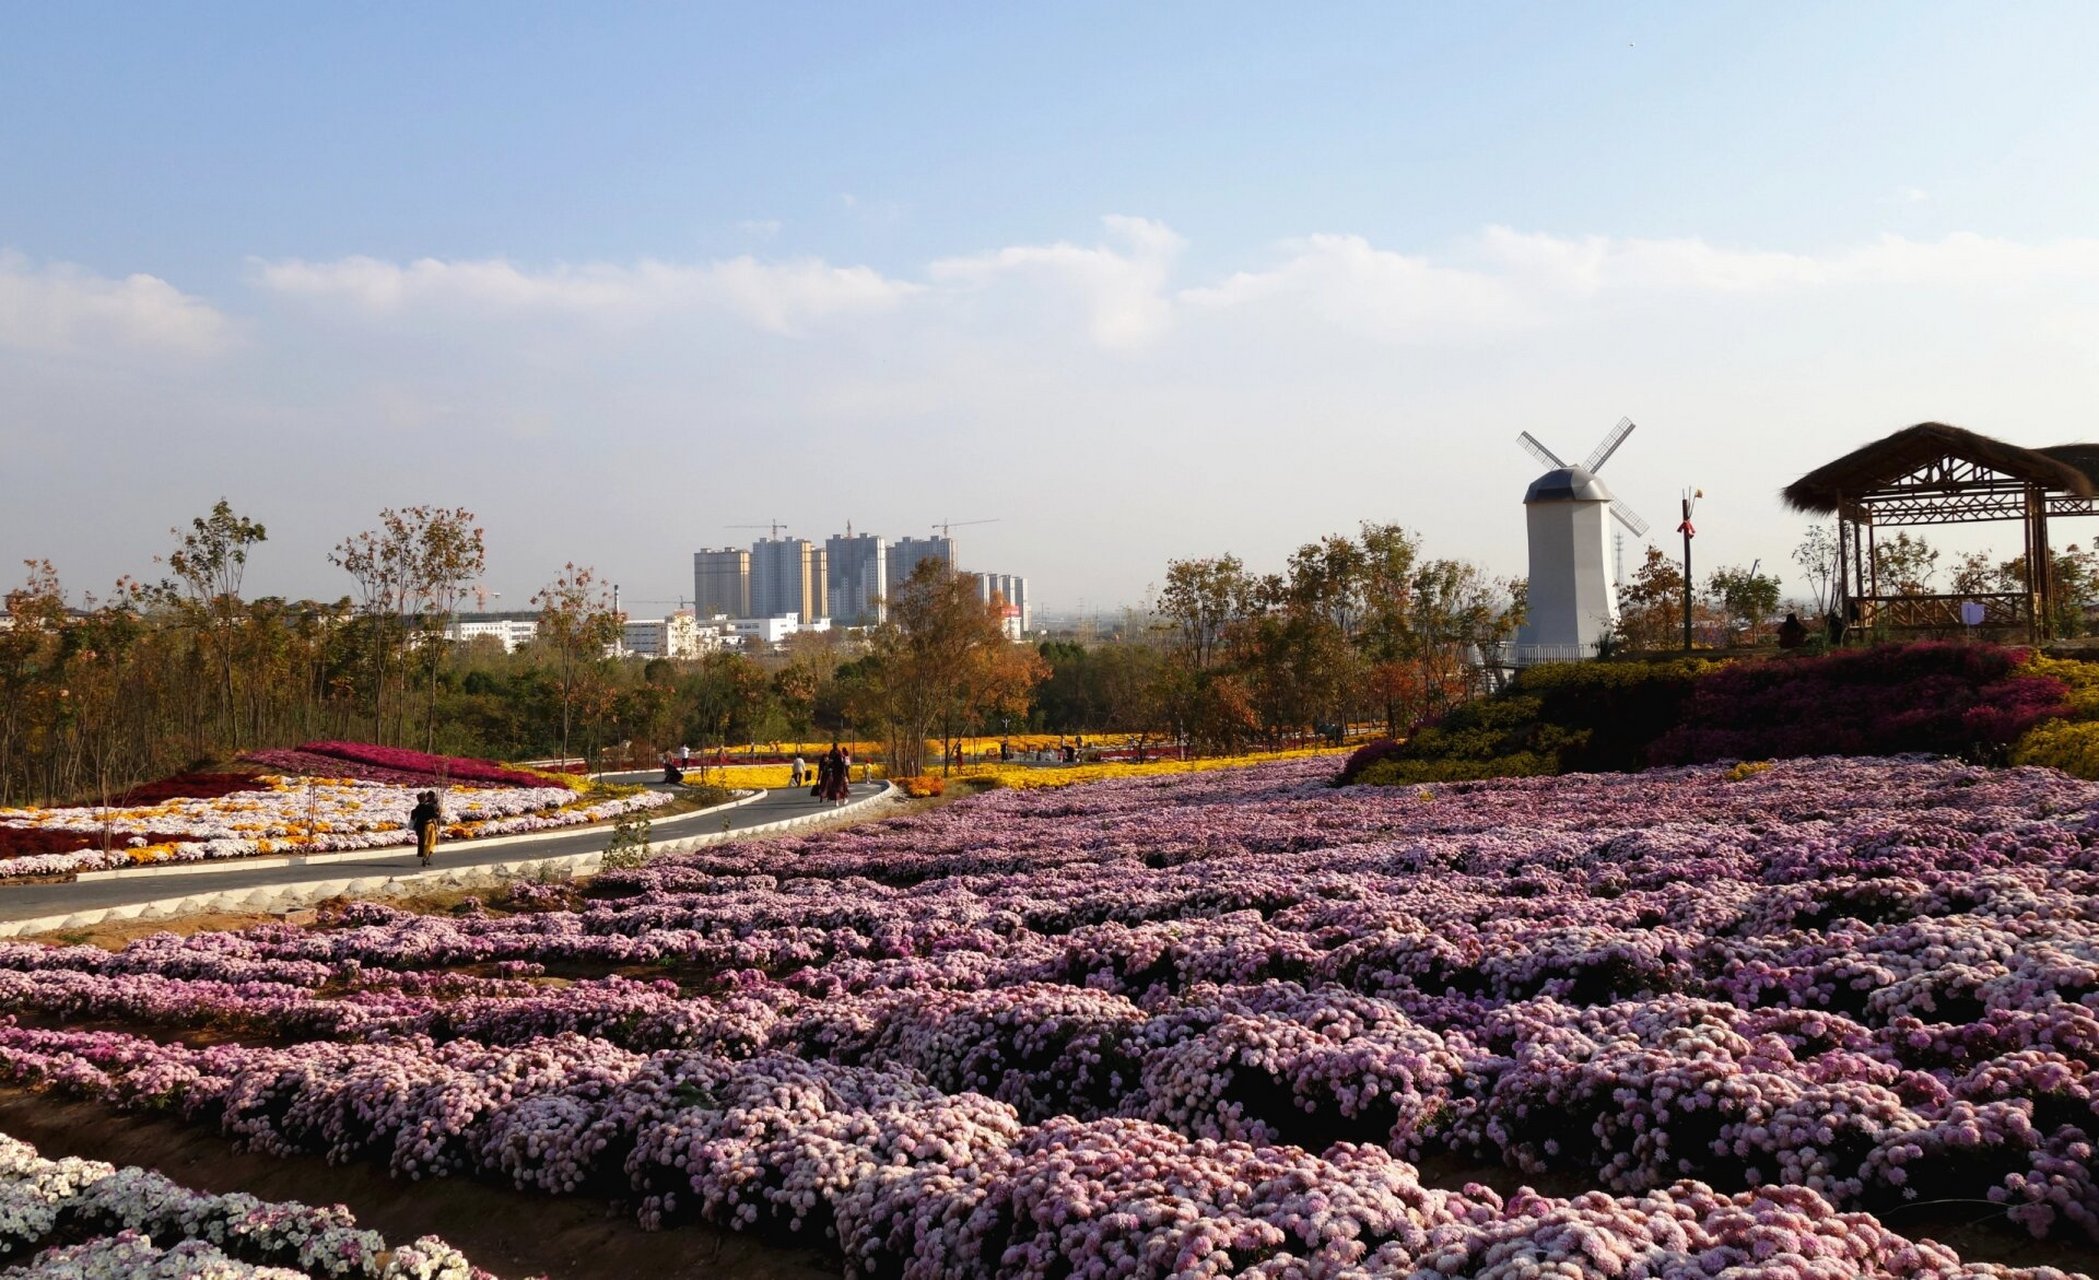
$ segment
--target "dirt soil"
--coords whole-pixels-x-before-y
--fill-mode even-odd
[[[224,1138],[166,1118],[119,1114],[101,1105],[0,1088],[0,1130],[35,1145],[44,1157],[76,1156],[155,1169],[184,1186],[222,1194],[242,1190],[266,1199],[348,1205],[360,1224],[399,1244],[433,1233],[462,1249],[474,1263],[507,1280],[536,1276],[557,1280],[701,1280],[834,1280],[843,1270],[834,1254],[774,1247],[698,1224],[647,1233],[635,1224],[630,1210],[581,1197],[549,1197],[457,1179],[398,1182],[372,1164],[331,1167],[317,1158],[288,1159],[240,1153]]]
[[[113,920],[94,925],[29,936],[21,940],[64,945],[91,945],[114,951],[133,940],[165,932],[184,936],[213,931],[236,932],[258,924],[279,921],[281,917],[269,914],[246,912],[206,912],[190,915],[150,920]]]

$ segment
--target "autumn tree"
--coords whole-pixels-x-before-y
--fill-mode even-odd
[[[0,628],[0,805],[12,800],[19,780],[26,792],[27,764],[36,757],[30,741],[53,711],[61,685],[61,635],[66,622],[65,596],[58,576],[49,560],[28,560],[26,582],[5,594],[6,625]]]
[[[944,743],[957,731],[978,725],[989,715],[1025,715],[1029,691],[1048,673],[1035,649],[1013,644],[1005,634],[1001,608],[980,598],[973,584],[942,562],[922,561],[905,582],[894,587],[886,621],[872,631],[869,656],[856,674],[860,695],[859,718],[885,733],[891,772],[900,775],[924,773],[926,744],[936,733]]]
[[[1915,536],[1904,530],[1887,539],[1877,540],[1872,550],[1872,560],[1875,572],[1873,580],[1882,596],[1922,596],[1932,594],[1932,583],[1941,553],[1920,536]]]
[[[1171,631],[1175,650],[1192,669],[1200,671],[1217,664],[1225,658],[1225,646],[1235,627],[1256,612],[1258,584],[1236,556],[1227,555],[1213,559],[1172,561],[1168,563],[1165,587],[1159,596],[1158,615]]]
[[[1642,564],[1629,582],[1620,583],[1617,594],[1618,618],[1615,633],[1619,643],[1632,650],[1661,651],[1681,646],[1685,582],[1680,566],[1659,548],[1649,545]]]
[[[589,678],[603,660],[603,650],[617,639],[621,620],[613,609],[606,590],[591,568],[570,562],[556,580],[531,597],[540,612],[534,648],[548,664],[559,707],[558,755],[566,760],[573,722],[589,693],[594,707],[596,684]]]

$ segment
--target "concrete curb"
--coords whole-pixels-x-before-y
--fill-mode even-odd
[[[355,861],[391,849],[408,849],[410,841],[400,845],[264,858],[228,858],[186,863],[160,864],[82,872],[74,876],[77,882],[102,882],[164,876],[196,875]],[[609,830],[611,824],[594,822],[544,831],[452,842],[444,847],[482,849],[568,836],[599,827]],[[762,788],[722,805],[651,821],[653,829],[721,813],[760,800],[768,793]]]
[[[174,895],[145,903],[131,903],[35,918],[0,922],[0,939],[92,926],[114,920],[153,920],[200,913],[231,911],[277,913],[336,896],[396,894],[418,888],[457,887],[536,876],[564,878],[596,871],[602,861],[602,851],[537,858],[521,857],[517,861],[415,871],[402,874],[370,874],[296,883]],[[815,826],[900,795],[893,783],[885,782],[881,791],[842,806],[738,830],[709,832],[651,844],[652,854],[689,852],[705,846]],[[721,813],[731,806],[719,806],[687,816]]]

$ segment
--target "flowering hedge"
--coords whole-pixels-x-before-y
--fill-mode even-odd
[[[1456,709],[1398,745],[1371,744],[1353,759],[1340,781],[1387,785],[1594,771],[1629,771],[1650,766],[1835,754],[1864,756],[1922,752],[2002,762],[2023,737],[2084,706],[2099,707],[2099,676],[2067,671],[2081,664],[2053,662],[2037,666],[2028,651],[1985,644],[1924,642],[1828,654],[1720,664],[1687,658],[1658,663],[1563,663],[1529,667],[1503,692]],[[2057,741],[2022,753],[2038,764],[2077,759],[2077,749]],[[2091,687],[2073,695],[2078,680]]]
[[[309,754],[416,775],[425,779],[425,785],[453,782],[525,787],[544,785],[552,775],[511,768],[491,761],[429,754],[401,748],[354,742],[322,741],[303,744],[296,750]]]
[[[0,943],[0,1076],[211,1125],[258,1150],[377,1162],[402,1176],[473,1176],[533,1190],[627,1199],[652,1226],[694,1217],[759,1231],[832,1237],[851,1276],[1126,1275],[2041,1276],[1965,1262],[1887,1227],[1934,1201],[1986,1201],[2024,1230],[2080,1241],[2099,1223],[2090,1144],[2099,1124],[2099,788],[2048,772],[1914,760],[1821,760],[1336,792],[1323,759],[1052,791],[1003,790],[851,831],[719,845],[596,879],[586,899],[531,893],[440,918],[358,903],[314,927],[143,939],[119,951]],[[1573,1199],[1426,1186],[1412,1160],[1495,1162],[1597,1188]]]
[[[2068,713],[2067,687],[2059,680],[2023,670],[2026,651],[1969,643],[1923,642],[1793,660],[1733,663],[1696,681],[1678,724],[1654,742],[1647,755],[1656,764],[1828,754],[1865,755],[1913,752],[1998,758],[2036,723]]]

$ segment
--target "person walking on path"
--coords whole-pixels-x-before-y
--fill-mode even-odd
[[[802,786],[806,778],[807,771],[804,760],[800,754],[796,754],[793,758],[790,773],[790,786],[796,788]]]
[[[410,824],[416,836],[418,854],[421,864],[426,867],[432,864],[442,816],[436,793],[432,791],[425,791],[418,794],[418,802],[410,814]]]
[[[844,754],[835,742],[819,765],[820,797],[837,805],[843,803],[847,795],[849,782]]]

